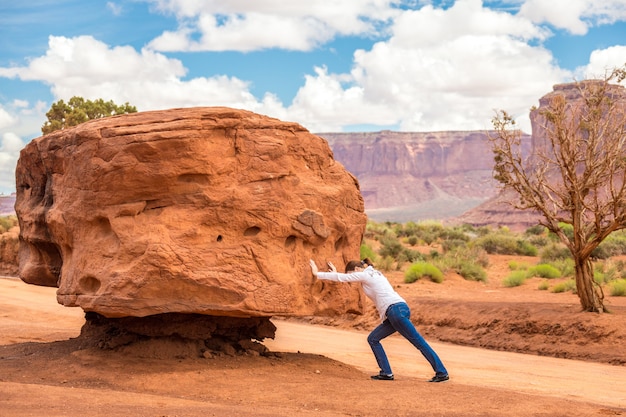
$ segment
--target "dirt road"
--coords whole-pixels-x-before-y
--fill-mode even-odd
[[[532,393],[626,408],[626,368],[622,367],[578,361],[480,349],[437,343],[430,344],[444,361],[454,382],[492,388],[503,388],[518,392]],[[351,365],[366,372],[376,373],[377,367],[366,339],[367,333],[294,323],[278,321],[276,339],[265,344],[273,351],[303,352],[319,354]],[[404,377],[429,378],[433,372],[428,364],[410,344],[400,336],[394,335],[383,342],[397,379]]]
[[[274,319],[278,329],[275,340],[264,343],[274,352],[299,352],[324,356],[352,367],[323,360],[316,356],[298,355],[279,359],[223,357],[219,359],[172,360],[125,358],[114,352],[67,350],[67,344],[57,342],[77,337],[84,321],[82,309],[63,307],[56,303],[55,289],[27,285],[14,278],[0,278],[0,346],[5,346],[0,356],[0,416],[36,416],[45,410],[47,416],[124,416],[131,412],[138,416],[190,416],[223,415],[254,416],[328,415],[337,416],[401,415],[410,416],[561,416],[626,415],[626,367],[486,350],[432,342],[451,374],[451,381],[441,384],[420,383],[432,375],[432,371],[418,352],[401,337],[393,336],[384,342],[397,379],[393,383],[369,381],[368,375],[377,370],[365,333]],[[389,402],[377,401],[384,396]]]

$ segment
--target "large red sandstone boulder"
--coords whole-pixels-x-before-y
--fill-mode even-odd
[[[78,306],[106,317],[141,317],[165,313],[190,313],[218,316],[245,317],[291,316],[359,312],[363,305],[361,292],[355,286],[317,281],[312,277],[308,261],[311,257],[321,264],[328,260],[340,266],[357,257],[367,219],[357,180],[334,160],[328,142],[297,125],[245,111],[219,107],[178,109],[137,113],[100,119],[34,139],[22,150],[16,170],[17,189],[16,212],[20,221],[19,275],[26,283],[58,287],[57,301],[66,306]]]

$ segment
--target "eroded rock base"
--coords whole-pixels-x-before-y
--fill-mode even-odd
[[[89,312],[85,315],[86,321],[81,330],[80,338],[84,347],[95,347],[107,350],[113,350],[142,357],[161,358],[180,357],[202,357],[209,358],[222,355],[269,355],[269,351],[261,342],[266,338],[274,339],[276,328],[269,317],[244,318],[172,313],[141,317],[107,318],[97,313]]]

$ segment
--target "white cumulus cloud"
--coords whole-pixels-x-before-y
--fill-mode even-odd
[[[166,31],[150,43],[151,48],[161,51],[218,51],[229,50],[248,51],[275,48],[291,50],[308,51],[338,36],[371,34],[377,32],[377,25],[398,14],[399,10],[393,6],[399,1],[389,0],[343,0],[329,4],[327,0],[310,0],[299,2],[289,2],[274,0],[193,1],[185,0],[146,0],[163,13],[174,14],[179,22],[179,27],[174,31]]]
[[[539,23],[547,23],[557,28],[566,30],[573,34],[579,35],[583,35],[587,32],[589,28],[600,24],[611,24],[618,21],[626,20],[626,0],[526,0],[521,7],[519,14],[528,18],[534,22]]]

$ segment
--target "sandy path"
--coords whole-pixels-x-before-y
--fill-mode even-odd
[[[626,367],[606,365],[595,363],[494,351],[437,343],[431,343],[451,372],[452,380],[445,384],[460,384],[471,386],[502,389],[518,392],[592,403],[607,407],[626,409]],[[15,278],[0,278],[0,318],[6,336],[2,344],[11,344],[32,341],[43,342],[66,339],[77,336],[84,321],[82,309],[66,308],[56,303],[55,296],[56,289],[28,285]],[[266,340],[266,345],[273,351],[310,353],[323,355],[350,365],[369,373],[376,371],[376,365],[366,340],[366,332],[351,331],[280,320],[273,320],[278,328],[275,340]],[[398,381],[407,378],[428,379],[432,374],[432,370],[418,352],[401,337],[391,336],[384,343]],[[13,384],[5,383],[7,389]]]
[[[452,382],[543,395],[588,402],[621,408],[626,407],[626,367],[615,366],[579,361],[480,349],[432,342],[432,346],[442,359],[451,375]],[[275,351],[316,353],[349,364],[367,372],[377,373],[377,366],[366,340],[367,333],[280,321],[274,321],[278,328],[275,340],[265,342],[266,346]],[[429,379],[434,373],[419,352],[400,336],[395,335],[382,342],[398,380],[403,376]]]

